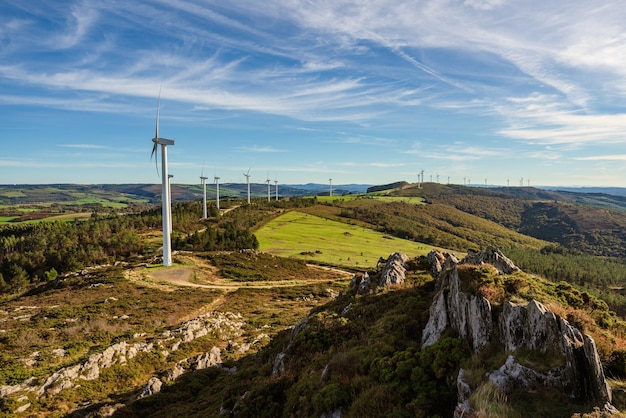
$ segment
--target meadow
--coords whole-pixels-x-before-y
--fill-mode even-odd
[[[293,257],[322,264],[326,264],[355,269],[371,268],[375,267],[380,257],[386,257],[394,252],[401,251],[412,257],[425,255],[434,248],[441,249],[430,245],[394,237],[359,226],[344,223],[296,211],[290,211],[270,221],[254,232],[259,242],[259,249],[263,252],[282,257]]]

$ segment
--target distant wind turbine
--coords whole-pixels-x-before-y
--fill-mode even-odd
[[[436,173],[436,182],[439,183],[439,175],[440,174]]]
[[[275,200],[277,201],[279,200],[278,189],[278,180],[276,179],[274,180],[275,186]]]
[[[271,188],[270,183],[271,185],[271,181],[269,178],[269,171],[268,174],[266,181],[267,185],[267,201],[270,202],[271,198]]]
[[[333,195],[332,182],[332,178],[329,178],[329,183],[330,187],[329,192],[329,196],[332,197]]]
[[[214,181],[216,185],[216,206],[219,211],[220,208],[220,202],[219,187],[219,183],[220,177],[216,176],[214,176]]]
[[[207,217],[207,202],[206,183],[207,177],[203,175],[203,166],[200,178],[201,179],[201,183],[203,187],[203,218],[206,219]]]
[[[244,173],[245,178],[246,176],[247,184],[247,203],[250,204],[250,167],[247,173]]]
[[[169,180],[168,172],[167,145],[174,145],[175,141],[159,137],[159,121],[160,99],[161,89],[159,93],[157,104],[156,122],[155,137],[151,140],[154,144],[152,151],[151,156],[155,156],[155,162],[158,172],[157,149],[159,144],[161,147],[161,160],[162,182],[162,219],[163,241],[163,266],[171,266],[172,262],[171,255],[171,232],[170,234],[171,200],[170,191],[168,186]]]

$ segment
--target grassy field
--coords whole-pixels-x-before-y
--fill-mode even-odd
[[[294,257],[322,263],[353,268],[374,268],[380,256],[385,257],[398,250],[410,256],[426,255],[434,247],[424,244],[392,237],[383,234],[360,226],[343,223],[292,210],[274,219],[255,232],[260,245],[259,249],[264,252],[283,257]]]
[[[328,203],[336,201],[342,201],[346,202],[361,199],[366,200],[370,200],[378,202],[403,202],[413,204],[424,204],[424,199],[421,197],[412,197],[394,196],[390,196],[379,194],[369,194],[365,195],[357,194],[351,194],[353,195],[331,196],[317,196],[318,202],[323,203]]]

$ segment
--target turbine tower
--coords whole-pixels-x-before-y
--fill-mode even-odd
[[[250,167],[247,173],[244,173],[245,178],[246,176],[247,184],[247,200],[248,206],[250,203],[250,176],[249,171],[250,173]]]
[[[329,186],[330,184],[329,192],[329,196],[332,197],[333,195],[332,182],[332,178],[329,178]]]
[[[278,191],[278,180],[276,179],[274,180],[275,186],[275,200],[277,201],[279,200]]]
[[[168,225],[170,235],[172,232],[172,221],[171,202],[171,195],[172,197],[171,190],[171,179],[175,176],[171,174],[168,174],[168,193],[170,197],[170,205],[168,205],[168,209],[169,215],[168,214],[169,221],[169,225]]]
[[[207,219],[207,202],[206,185],[206,181],[209,177],[203,176],[203,170],[200,177],[203,188],[203,219]]]
[[[151,155],[151,159],[154,154],[158,174],[157,147],[161,145],[161,160],[162,182],[162,219],[163,241],[163,266],[171,266],[172,262],[171,255],[171,237],[169,225],[170,225],[170,214],[171,202],[170,191],[168,185],[168,172],[167,145],[174,145],[175,141],[170,139],[160,138],[158,130],[159,128],[160,91],[159,93],[157,105],[155,137],[151,140],[154,144]]]
[[[271,181],[269,178],[269,172],[266,180],[267,186],[267,201],[270,202],[271,198],[271,187],[270,185]]]
[[[214,181],[216,185],[216,206],[218,210],[220,209],[220,205],[219,188],[219,183],[220,177],[216,176],[214,176]]]

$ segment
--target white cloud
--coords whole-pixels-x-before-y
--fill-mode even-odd
[[[600,155],[596,156],[578,157],[574,158],[575,160],[586,161],[626,161],[626,154],[620,154],[618,155]]]

